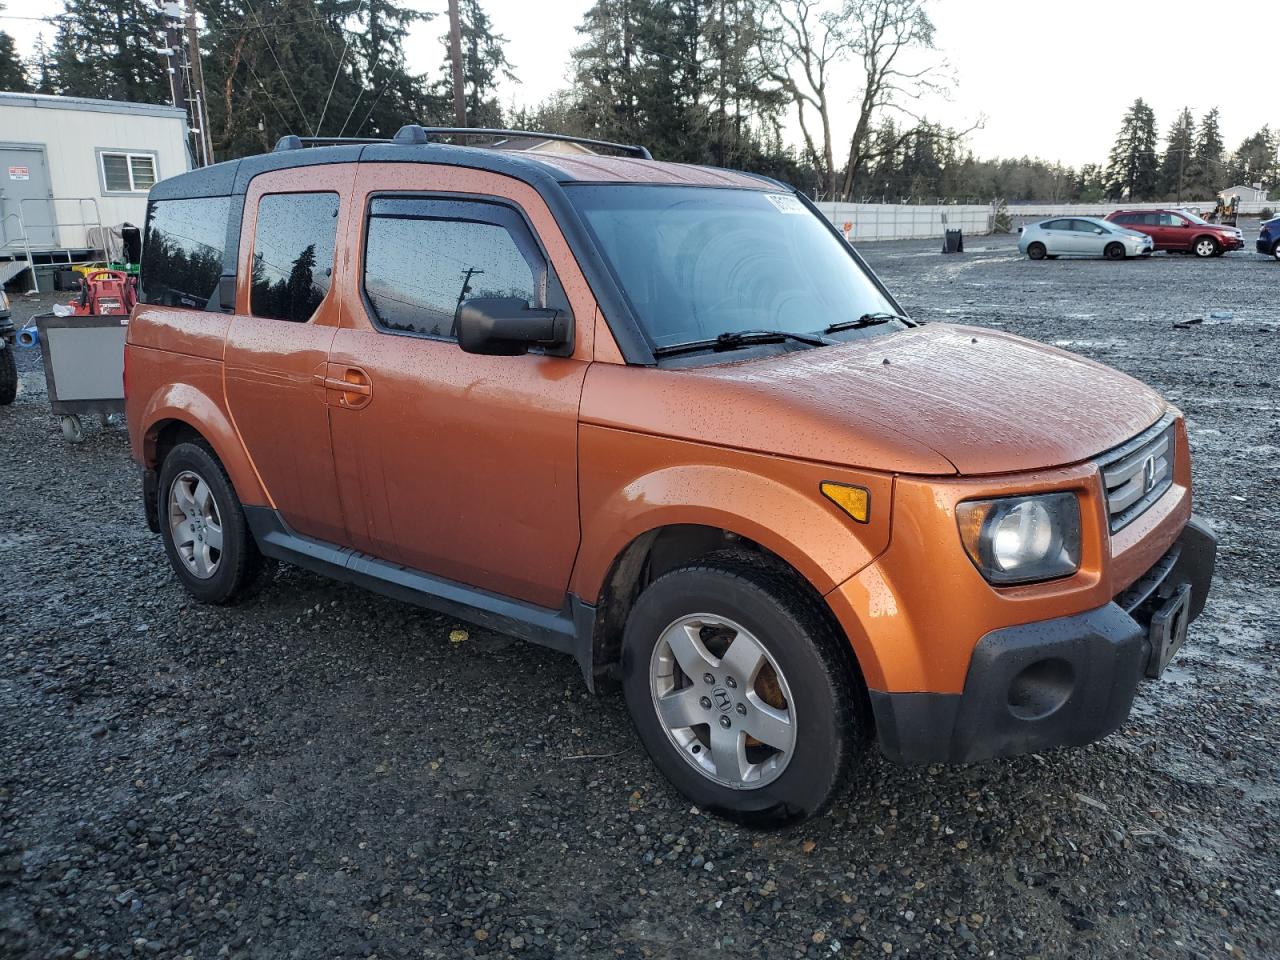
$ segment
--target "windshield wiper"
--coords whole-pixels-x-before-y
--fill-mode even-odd
[[[857,320],[842,321],[828,325],[823,332],[829,334],[845,330],[858,329],[878,325],[897,320],[912,326],[913,322],[908,318],[891,312],[871,312],[862,314]]]
[[[654,350],[654,356],[665,356],[702,350],[727,351],[755,345],[793,341],[813,346],[821,346],[830,345],[831,341],[820,335],[777,330],[748,330],[744,331],[728,331],[720,334],[715,338],[659,347]]]

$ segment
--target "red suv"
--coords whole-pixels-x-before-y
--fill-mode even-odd
[[[1107,215],[1105,220],[1151,236],[1156,250],[1176,252],[1192,252],[1201,257],[1217,256],[1228,250],[1243,249],[1243,233],[1237,228],[1211,224],[1187,210],[1165,210],[1118,210]]]

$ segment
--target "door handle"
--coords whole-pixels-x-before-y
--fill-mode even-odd
[[[365,406],[372,400],[372,386],[370,378],[362,369],[355,367],[347,367],[341,370],[341,377],[315,375],[314,380],[325,389],[339,394],[338,404],[349,409],[359,409]]]

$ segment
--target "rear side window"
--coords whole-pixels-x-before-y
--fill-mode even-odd
[[[217,310],[218,284],[222,271],[231,197],[203,198],[157,201],[150,204],[144,236],[140,276],[140,298],[142,302],[157,305]]]
[[[339,204],[337,193],[292,193],[264,196],[260,199],[254,239],[250,308],[254,316],[293,322],[308,322],[327,294],[331,283]]]
[[[425,198],[375,198],[370,205],[364,261],[364,290],[375,324],[386,331],[436,338],[456,338],[454,323],[457,308],[468,299],[482,297],[515,297],[535,307],[569,308],[552,269],[520,214],[508,207],[493,203]]]
[[[1042,229],[1054,231],[1059,230],[1067,230],[1071,229],[1071,221],[1067,220],[1053,220],[1042,225]]]

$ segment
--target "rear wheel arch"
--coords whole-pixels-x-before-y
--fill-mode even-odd
[[[596,613],[592,636],[592,666],[595,677],[616,679],[621,661],[623,632],[629,613],[645,587],[664,574],[699,561],[728,557],[755,565],[781,579],[804,596],[807,603],[819,611],[830,634],[838,640],[836,652],[857,693],[859,714],[869,726],[871,721],[866,682],[858,658],[842,626],[820,591],[790,561],[767,547],[727,529],[699,524],[673,524],[648,530],[632,539],[613,561],[595,599]]]

